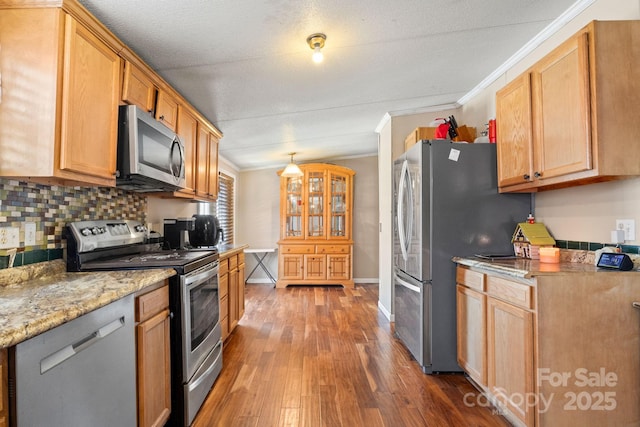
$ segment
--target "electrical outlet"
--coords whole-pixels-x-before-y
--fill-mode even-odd
[[[624,230],[625,236],[625,241],[636,241],[635,230],[635,220],[631,219],[616,219],[616,230]]]
[[[24,242],[25,246],[32,246],[36,245],[36,224],[33,222],[25,222],[24,225]]]
[[[19,228],[15,227],[2,227],[0,230],[0,249],[16,248],[19,247]]]

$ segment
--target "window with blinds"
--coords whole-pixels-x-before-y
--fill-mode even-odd
[[[234,244],[234,238],[234,178],[223,173],[219,173],[219,183],[218,196],[216,204],[216,215],[224,234],[224,244]]]

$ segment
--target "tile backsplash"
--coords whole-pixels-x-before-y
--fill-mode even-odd
[[[146,223],[147,207],[147,200],[146,196],[109,187],[80,187],[50,186],[7,179],[0,179],[0,227],[15,227],[19,229],[20,242],[14,263],[15,266],[61,258],[66,244],[63,238],[63,231],[67,222],[96,219],[123,219],[136,220]],[[36,245],[25,247],[24,222],[34,222],[36,226]],[[5,248],[0,253],[0,268],[6,267],[8,260]]]

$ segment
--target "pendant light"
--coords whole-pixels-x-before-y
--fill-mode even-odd
[[[324,46],[326,39],[326,35],[321,33],[316,33],[311,35],[307,38],[307,42],[309,46],[314,52],[312,58],[314,62],[319,63],[323,61],[323,54],[321,50]]]
[[[297,153],[294,152],[290,152],[292,153],[287,153],[291,156],[291,160],[290,162],[285,168],[281,175],[281,176],[286,177],[300,177],[304,175],[304,174],[300,168],[295,164],[293,160],[293,156]]]

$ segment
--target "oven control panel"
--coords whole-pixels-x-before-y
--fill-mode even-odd
[[[147,235],[147,228],[140,221],[126,220],[115,221],[111,220],[93,220],[91,221],[79,221],[68,224],[68,228],[71,232],[70,238],[74,238],[77,244],[78,252],[83,253],[95,250],[139,243],[143,243]]]

